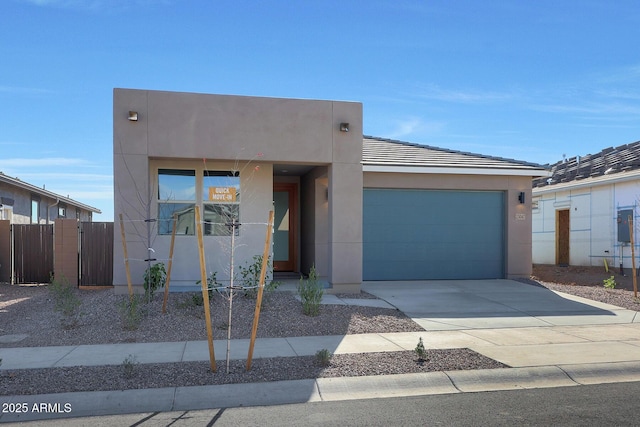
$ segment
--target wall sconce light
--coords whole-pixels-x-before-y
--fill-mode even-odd
[[[349,123],[343,122],[341,123],[340,124],[340,128],[339,128],[341,132],[349,132]]]
[[[518,196],[518,200],[520,204],[524,204],[525,202],[525,192],[520,192]]]
[[[128,114],[128,120],[131,121],[138,121],[138,113],[135,111],[129,111]]]

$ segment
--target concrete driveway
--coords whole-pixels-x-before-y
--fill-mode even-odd
[[[629,323],[633,322],[636,312],[570,295],[551,291],[538,285],[524,283],[513,280],[444,280],[440,281],[404,281],[366,282],[362,284],[362,289],[386,301],[400,310],[427,330],[449,330],[497,328],[551,326],[586,325]]]

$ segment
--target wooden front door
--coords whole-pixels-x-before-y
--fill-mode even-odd
[[[570,261],[570,210],[566,209],[567,210],[560,210],[556,211],[556,265],[569,265]]]
[[[293,183],[274,183],[273,197],[274,205],[274,221],[273,248],[274,256],[273,265],[274,271],[282,271],[293,272],[296,268],[296,237],[297,201],[298,197],[297,190],[297,184]]]

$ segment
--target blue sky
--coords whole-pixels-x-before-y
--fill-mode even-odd
[[[365,134],[545,164],[640,140],[640,4],[635,0],[433,0],[343,1],[109,0],[1,0],[0,15],[0,171],[103,210],[94,220],[113,220],[112,157],[112,91],[114,87],[240,95],[359,101],[363,103]]]

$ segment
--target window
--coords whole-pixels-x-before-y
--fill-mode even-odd
[[[158,234],[164,235],[172,233],[173,227],[173,219],[175,214],[177,219],[176,226],[176,234],[195,235],[195,212],[196,190],[195,170],[158,169]]]
[[[35,198],[32,198],[31,203],[31,223],[34,224],[38,224],[40,215],[39,216],[40,210],[40,200]]]
[[[59,206],[58,204],[58,218],[66,218],[66,212],[67,210],[66,205],[64,205],[60,204]]]
[[[4,220],[8,220],[11,222],[12,219],[13,207],[11,206],[2,205],[2,207],[0,211],[0,219]]]
[[[239,222],[240,184],[239,172],[221,171],[204,171],[203,176],[203,205],[204,235],[221,236],[230,236],[232,228],[228,224],[234,220]]]

